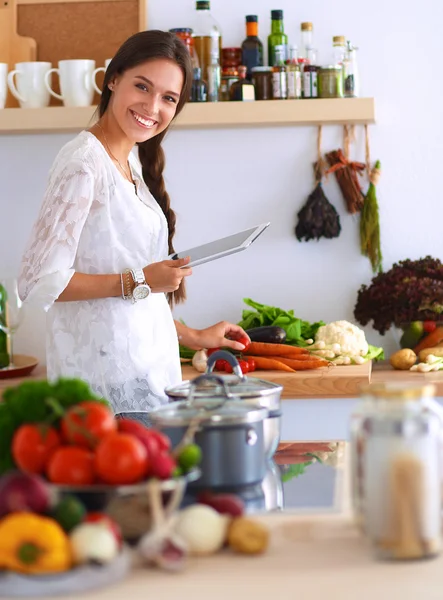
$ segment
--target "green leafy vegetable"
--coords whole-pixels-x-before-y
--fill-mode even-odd
[[[54,384],[44,380],[40,381],[27,381],[15,387],[7,388],[3,395],[3,401],[0,405],[0,475],[15,467],[11,452],[12,439],[16,429],[24,423],[56,423],[68,408],[85,400],[92,400],[106,404],[106,400],[98,398],[91,390],[87,383],[79,379],[60,378]]]
[[[284,472],[281,477],[283,483],[285,483],[304,474],[306,470],[314,461],[310,461],[305,463],[294,464],[287,466]]]
[[[276,307],[260,304],[248,298],[243,301],[254,310],[244,310],[242,316],[242,320],[238,323],[244,330],[262,326],[278,326],[285,330],[287,334],[286,343],[294,345],[306,346],[306,340],[314,338],[320,326],[325,325],[323,321],[312,323],[302,320],[296,317],[293,310],[286,311]]]
[[[364,356],[365,360],[373,360],[377,361],[384,360],[385,356],[383,348],[374,346],[373,345],[369,345],[369,349],[367,354]]]

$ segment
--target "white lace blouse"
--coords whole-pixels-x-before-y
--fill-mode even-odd
[[[128,268],[142,267],[167,258],[167,224],[164,214],[143,181],[137,159],[130,155],[130,162],[137,188],[137,196],[132,184],[123,177],[97,138],[91,133],[84,131],[60,150],[51,170],[42,207],[23,258],[19,282],[19,293],[23,299],[40,303],[47,312],[47,367],[50,380],[59,376],[79,377],[87,381],[95,391],[108,399],[116,412],[147,411],[167,401],[164,388],[181,380],[177,335],[171,311],[164,294],[156,293],[134,304],[119,297],[75,302],[55,302],[76,271],[88,274],[117,274]]]

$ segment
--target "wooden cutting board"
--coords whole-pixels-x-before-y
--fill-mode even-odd
[[[0,0],[0,62],[8,63],[10,70],[14,69],[16,63],[21,62],[35,61],[37,58],[37,48],[36,41],[31,38],[18,35],[17,30],[17,7],[16,0]],[[6,107],[11,107],[18,106],[18,103],[9,92],[6,103]]]
[[[342,398],[346,397],[353,398],[358,397],[361,386],[371,382],[372,362],[370,361],[362,365],[328,367],[307,371],[292,373],[277,371],[258,371],[249,375],[255,377],[273,382],[283,386],[282,399],[292,399],[313,397],[318,398]],[[193,379],[200,374],[189,364],[183,364],[182,368],[183,380]]]

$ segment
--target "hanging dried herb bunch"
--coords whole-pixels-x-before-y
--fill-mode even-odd
[[[321,181],[317,180],[316,187],[310,195],[307,201],[298,214],[298,222],[295,231],[298,241],[309,241],[313,239],[319,240],[322,237],[329,239],[335,238],[340,235],[341,229],[340,218],[335,208],[329,201],[324,193]]]
[[[362,172],[366,168],[363,163],[349,161],[345,156],[342,150],[338,150],[329,152],[325,155],[331,168],[326,173],[335,173],[337,181],[339,185],[346,203],[347,209],[349,213],[354,214],[361,211],[364,203],[364,196],[358,178],[357,174]]]
[[[361,213],[360,228],[361,251],[363,255],[368,257],[371,263],[373,272],[377,273],[382,271],[382,257],[380,235],[379,208],[376,193],[376,188],[380,175],[380,161],[377,161],[370,175],[370,182]]]

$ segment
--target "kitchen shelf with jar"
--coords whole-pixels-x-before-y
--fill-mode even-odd
[[[355,98],[335,99],[281,100],[246,102],[189,103],[174,125],[174,129],[180,130],[225,128],[294,126],[346,124],[369,124],[375,122],[375,98]],[[9,108],[0,110],[0,135],[13,134],[53,133],[76,132],[88,127],[93,121],[96,107],[50,107],[33,109]]]

